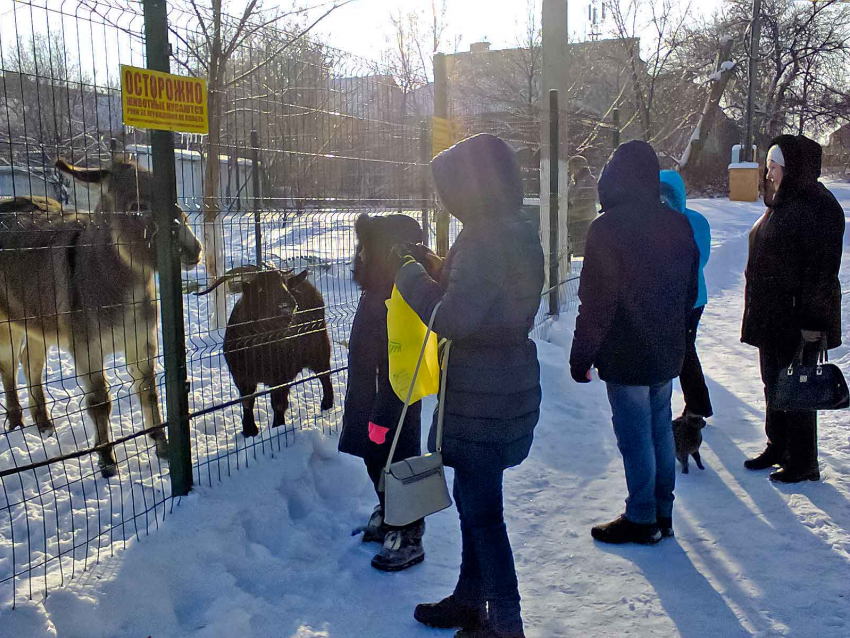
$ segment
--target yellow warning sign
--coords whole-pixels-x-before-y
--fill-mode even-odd
[[[122,111],[124,124],[141,128],[207,134],[209,130],[208,119],[206,80],[198,78],[186,77],[130,66],[121,65],[121,76]]]
[[[459,129],[457,123],[449,119],[436,116],[432,116],[432,151],[434,156],[453,145],[458,140],[459,134]]]

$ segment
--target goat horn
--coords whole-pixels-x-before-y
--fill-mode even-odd
[[[220,286],[224,282],[232,278],[246,274],[259,272],[259,268],[252,264],[247,264],[230,269],[223,275],[217,278],[209,288],[195,293],[196,296],[203,296]]]

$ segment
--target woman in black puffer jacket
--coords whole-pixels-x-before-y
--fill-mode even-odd
[[[843,248],[844,212],[834,196],[819,181],[822,151],[819,144],[803,136],[782,135],[772,141],[768,156],[765,189],[766,211],[750,232],[746,272],[745,305],[741,341],[759,348],[761,374],[765,386],[767,446],[761,454],[744,462],[748,470],[761,470],[780,463],[783,467],[770,475],[771,480],[790,483],[820,479],[817,457],[817,411],[782,412],[771,408],[771,396],[780,370],[788,366],[802,341],[806,342],[804,357],[810,362],[815,360],[824,340],[828,349],[841,344],[840,287],[838,276]]]
[[[521,212],[522,182],[513,151],[498,137],[477,134],[438,155],[432,163],[435,186],[443,206],[464,225],[446,259],[439,283],[397,246],[396,255],[401,264],[395,283],[406,301],[426,324],[437,302],[443,301],[434,321],[434,332],[453,341],[448,366],[442,455],[446,464],[455,470],[453,495],[460,516],[463,548],[460,575],[454,593],[439,603],[419,605],[414,615],[422,623],[440,627],[463,627],[457,637],[516,638],[523,636],[518,587],[512,553],[503,517],[502,471],[523,462],[529,452],[541,402],[540,372],[535,343],[528,338],[544,283],[544,258],[537,231]],[[433,450],[434,427],[428,445]]]

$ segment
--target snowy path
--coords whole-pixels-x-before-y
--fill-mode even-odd
[[[529,461],[506,475],[506,510],[517,563],[528,637],[532,638],[627,636],[759,636],[844,637],[850,635],[850,437],[847,412],[820,414],[821,482],[778,487],[767,481],[767,473],[747,473],[741,462],[763,446],[763,401],[755,350],[738,342],[747,232],[761,211],[760,206],[703,200],[691,203],[713,222],[714,250],[707,274],[710,298],[697,341],[716,410],[701,447],[706,470],[678,476],[674,539],[653,547],[609,547],[592,542],[588,528],[621,512],[625,485],[602,382],[579,386],[571,381],[565,365],[573,318],[564,316],[539,345],[544,387],[543,413]],[[265,460],[214,487],[201,487],[179,505],[159,530],[40,602],[22,602],[17,610],[0,614],[0,636],[204,638],[421,638],[453,635],[419,626],[410,616],[415,603],[444,597],[454,584],[459,558],[459,530],[453,509],[429,518],[424,564],[401,574],[381,574],[368,567],[375,545],[364,546],[348,532],[367,518],[374,500],[360,461],[335,453],[336,440],[308,430],[278,458]],[[843,288],[850,290],[850,238],[845,238]],[[830,354],[849,373],[850,348],[844,346]],[[832,186],[850,212],[850,186]],[[850,342],[850,298],[844,300],[845,341]],[[681,408],[681,395],[675,394],[674,411]]]

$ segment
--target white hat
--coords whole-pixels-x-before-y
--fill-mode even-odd
[[[767,160],[772,161],[784,168],[785,168],[785,163],[784,156],[781,149],[778,145],[774,145],[770,147],[767,156]]]

